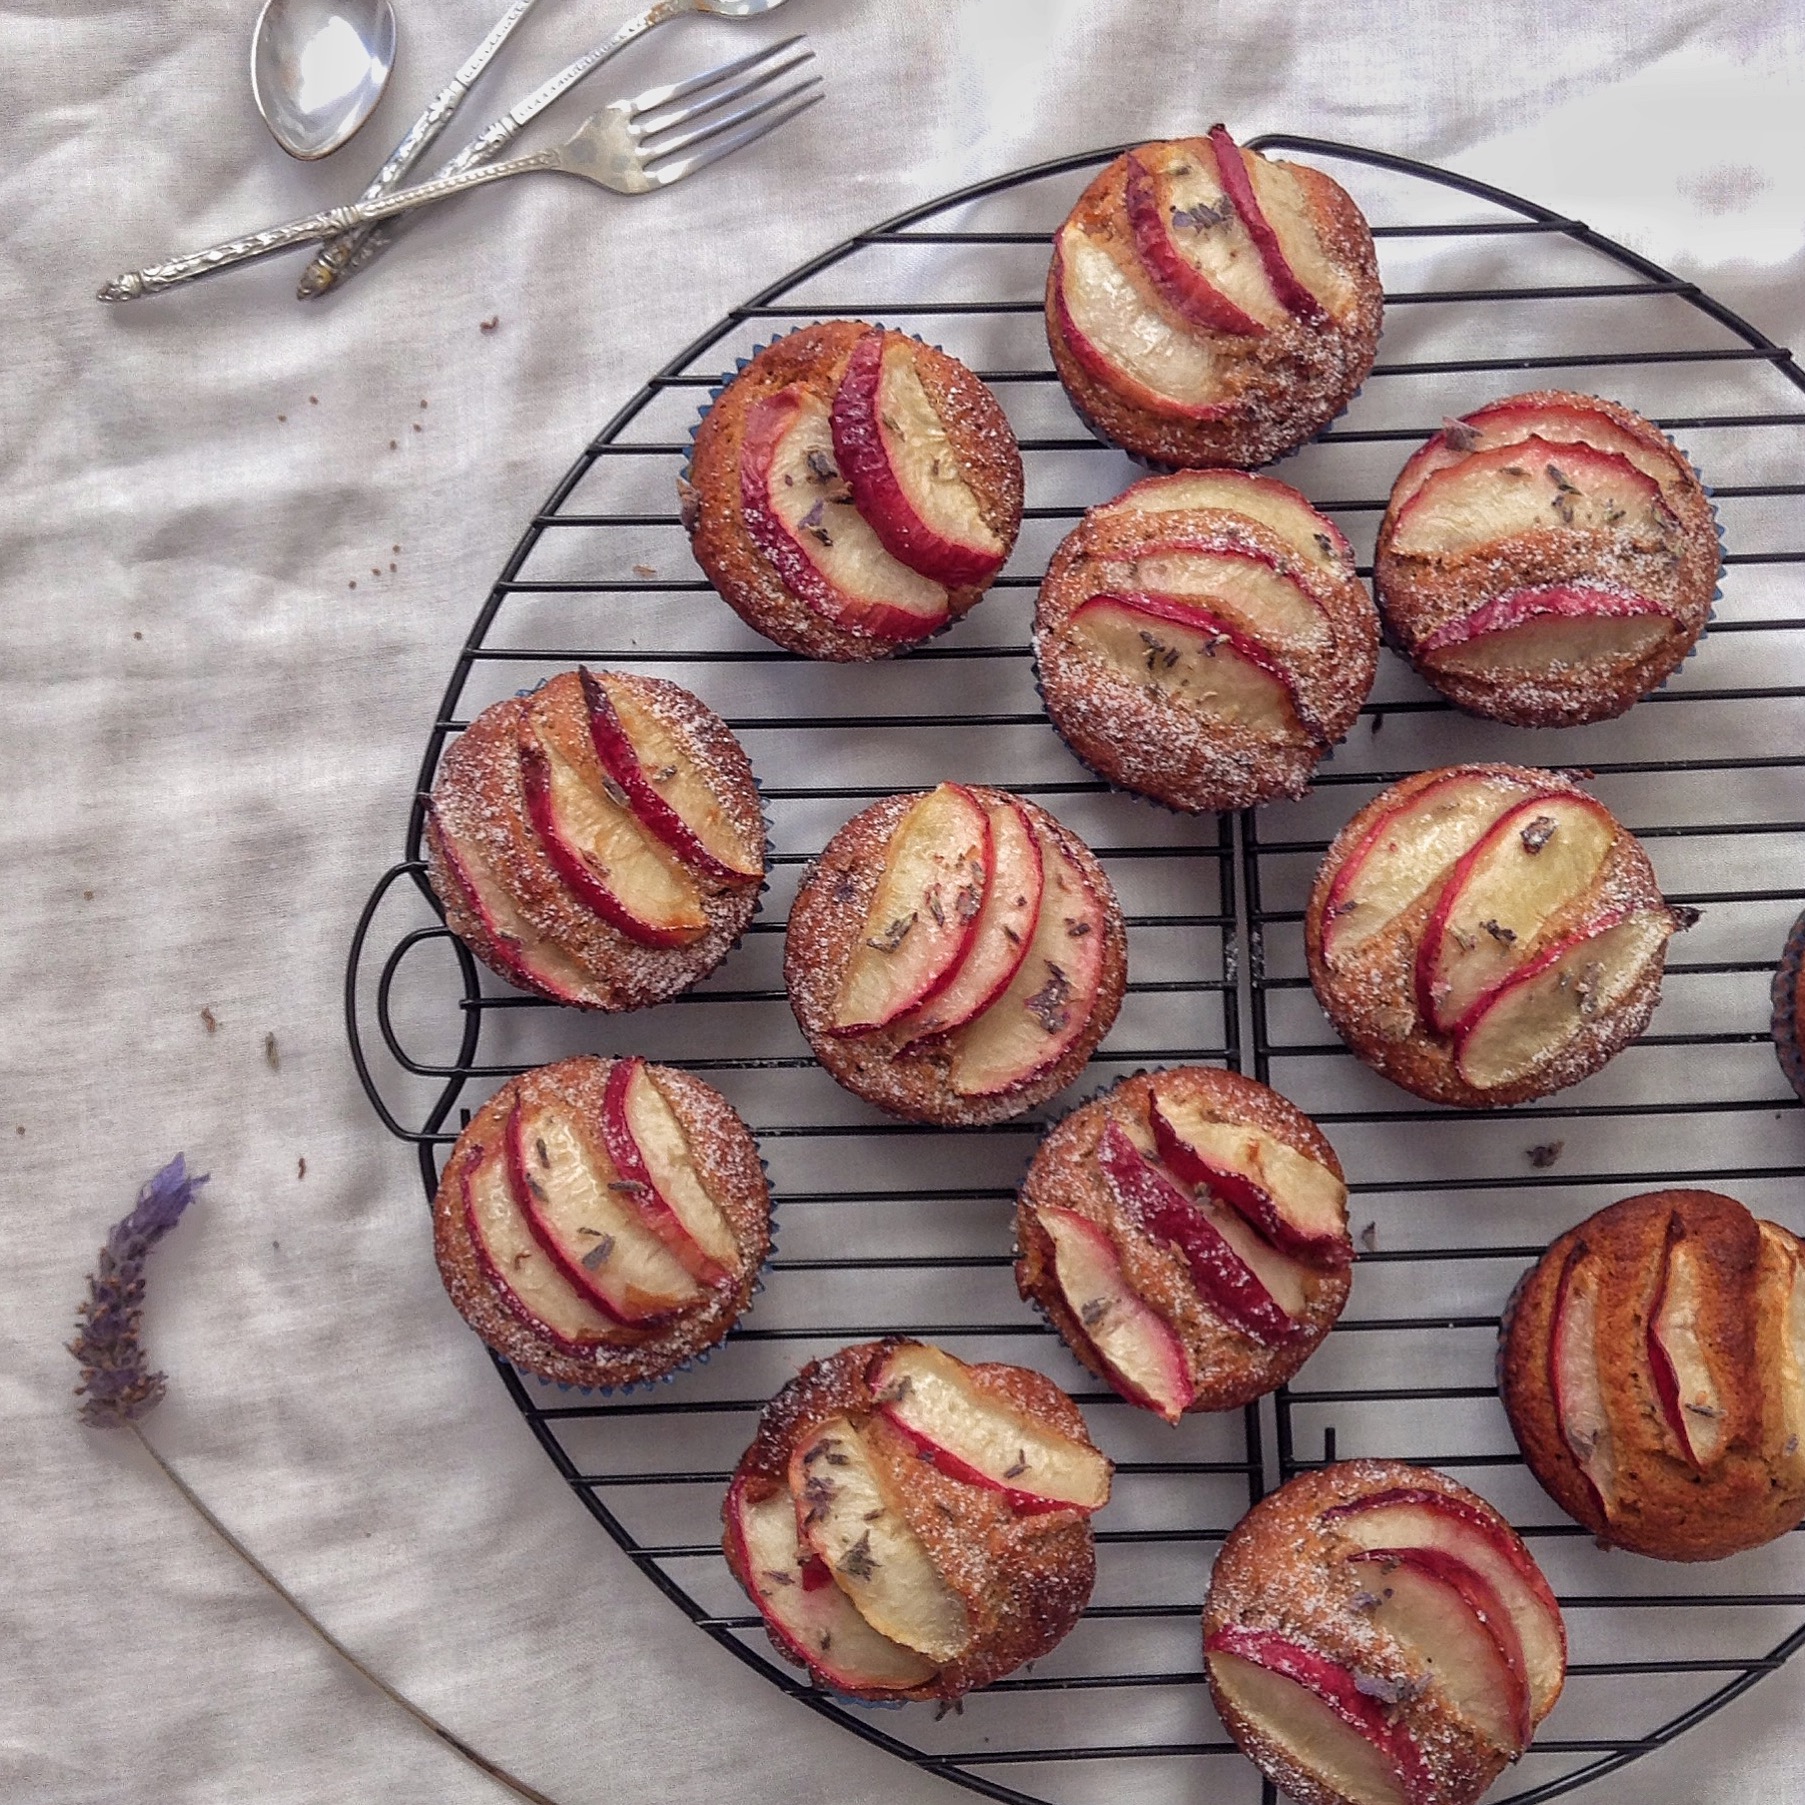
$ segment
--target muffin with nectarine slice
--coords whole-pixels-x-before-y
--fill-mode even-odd
[[[1109,1500],[1112,1465],[1093,1445],[1077,1406],[1037,1371],[999,1363],[967,1364],[928,1344],[898,1338],[849,1347],[808,1366],[767,1405],[723,1501],[724,1547],[730,1569],[759,1609],[775,1649],[831,1690],[868,1699],[953,1699],[1049,1652],[1075,1624],[1091,1594],[1096,1562],[1089,1516]]]
[[[1410,458],[1394,485],[1375,549],[1375,586],[1389,637],[1422,676],[1458,706],[1475,714],[1529,727],[1570,725],[1617,717],[1676,672],[1706,628],[1720,571],[1720,548],[1710,502],[1684,453],[1655,424],[1618,403],[1579,393],[1540,390],[1503,399],[1448,423]]]
[[[710,972],[740,938],[756,910],[765,872],[766,829],[750,762],[726,724],[690,692],[661,678],[585,670],[557,674],[530,695],[503,699],[482,710],[442,757],[429,800],[425,842],[429,875],[450,927],[483,962],[508,982],[562,1004],[611,1012],[639,1008],[667,999]]]
[[[442,1174],[434,1205],[435,1245],[441,1274],[453,1303],[487,1344],[521,1371],[580,1387],[611,1389],[663,1376],[719,1342],[746,1307],[770,1246],[770,1195],[754,1139],[724,1096],[690,1074],[641,1060],[579,1056],[534,1069],[503,1084],[462,1131]]]
[[[1016,1213],[1018,1289],[1045,1312],[1078,1359],[1130,1401],[1176,1423],[1185,1412],[1238,1408],[1294,1376],[1336,1321],[1349,1295],[1351,1252],[1343,1171],[1326,1138],[1305,1115],[1268,1086],[1227,1071],[1193,1065],[1129,1078],[1065,1116],[1043,1139],[1021,1188]]]
[[[1319,762],[1352,726],[1375,678],[1379,638],[1376,611],[1354,572],[1354,555],[1337,527],[1296,491],[1268,477],[1216,469],[1146,479],[1089,513],[1057,549],[1039,593],[1033,635],[1041,691],[1053,725],[1078,757],[1112,783],[1189,812],[1233,810],[1304,793]]]
[[[1097,860],[1075,833],[1038,805],[999,789],[948,782],[931,791],[887,797],[844,824],[808,871],[791,909],[785,945],[785,977],[793,1013],[821,1065],[848,1090],[896,1116],[950,1126],[970,1126],[1014,1118],[1075,1079],[1115,1019],[1126,982],[1125,930],[1113,888]]]
[[[1296,1477],[1260,1501],[1229,1534],[1214,1566],[1203,1616],[1204,1667],[1213,1700],[1227,1730],[1270,1782],[1302,1805],[1470,1805],[1525,1749],[1563,1690],[1567,1637],[1554,1594],[1519,1536],[1488,1502],[1438,1472],[1387,1460],[1354,1460]]]
[[[1655,1558],[1680,1561],[1714,1560],[1768,1542],[1805,1521],[1805,1243],[1776,1223],[1758,1220],[1738,1200],[1707,1191],[1668,1190],[1624,1198],[1559,1236],[1517,1289],[1501,1331],[1499,1369],[1504,1406],[1531,1471],[1561,1507],[1603,1541]]]
[[[1420,773],[1388,788],[1359,811],[1332,843],[1317,873],[1305,919],[1306,954],[1317,999],[1351,1051],[1391,1080],[1427,1100],[1471,1107],[1514,1104],[1546,1095],[1588,1077],[1644,1031],[1658,1001],[1669,938],[1697,917],[1664,902],[1649,858],[1633,835],[1569,775],[1502,764],[1458,766]]]
[[[1381,323],[1382,294],[1370,230],[1350,195],[1322,171],[1243,150],[1219,124],[1206,135],[1144,144],[1111,161],[1091,183],[1058,231],[1046,286],[1047,335],[1055,367],[1075,409],[1097,435],[1146,461],[1169,466],[1258,466],[1296,449],[1344,408],[1372,367]]]
[[[903,333],[850,320],[805,327],[760,350],[720,393],[699,426],[680,497],[694,555],[718,593],[751,628],[782,647],[812,658],[849,661],[891,657],[964,616],[988,589],[1012,550],[1022,515],[1022,466],[1014,434],[992,392],[957,359]]]

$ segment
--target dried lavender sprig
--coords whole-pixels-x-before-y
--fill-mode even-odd
[[[180,1152],[142,1187],[132,1211],[111,1230],[89,1279],[89,1294],[78,1310],[77,1333],[67,1350],[82,1364],[82,1379],[75,1394],[86,1397],[79,1414],[92,1427],[122,1427],[149,1412],[166,1394],[166,1375],[150,1369],[139,1331],[145,1288],[145,1262],[152,1247],[177,1223],[208,1175],[189,1175]]]

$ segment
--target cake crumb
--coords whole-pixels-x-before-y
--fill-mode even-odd
[[[83,890],[83,901],[92,901],[95,897],[95,892],[91,889]]]
[[[212,1035],[217,1031],[219,1024],[210,1006],[204,1006],[200,1011],[200,1018],[208,1034]]]
[[[632,568],[635,575],[645,579],[655,578],[658,574],[656,568],[645,564],[635,564]]]
[[[264,1045],[264,1054],[267,1063],[272,1070],[280,1070],[280,1064],[277,1040],[273,1031],[266,1034]]]
[[[1360,1231],[1359,1238],[1363,1246],[1370,1252],[1378,1251],[1378,1238],[1375,1221],[1369,1221]]]
[[[306,1175],[307,1167],[306,1157],[302,1156],[298,1158],[297,1171],[297,1180],[304,1180]]]
[[[498,327],[500,323],[498,314],[479,323],[479,330],[485,334],[493,333]]]
[[[1550,1168],[1558,1161],[1564,1150],[1564,1140],[1557,1140],[1546,1143],[1539,1144],[1528,1149],[1526,1155],[1533,1168],[1540,1170]]]
[[[135,629],[132,636],[134,640],[141,641],[143,637],[142,631]]]

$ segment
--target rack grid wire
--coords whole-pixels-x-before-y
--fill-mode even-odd
[[[1018,1805],[1276,1796],[1237,1755],[1208,1705],[1195,1629],[1213,1550],[1247,1506],[1292,1474],[1353,1454],[1399,1456],[1455,1472],[1511,1515],[1548,1570],[1569,1620],[1569,1688],[1530,1754],[1496,1790],[1518,1805],[1566,1794],[1673,1740],[1786,1660],[1805,1639],[1805,1545],[1799,1536],[1703,1570],[1601,1551],[1540,1494],[1515,1451],[1490,1378],[1498,1317],[1514,1279],[1556,1233],[1617,1195],[1670,1185],[1717,1185],[1802,1232],[1800,1114],[1767,1046],[1766,987],[1787,925],[1805,898],[1804,682],[1792,545],[1805,377],[1789,355],[1706,293],[1575,221],[1470,179],[1359,147],[1275,134],[1252,145],[1325,163],[1375,221],[1388,307],[1381,357],[1361,395],[1282,472],[1341,524],[1365,560],[1403,447],[1527,379],[1603,387],[1677,435],[1712,486],[1727,544],[1723,590],[1705,647],[1667,687],[1618,722],[1532,735],[1459,716],[1389,657],[1359,723],[1303,801],[1230,818],[1183,818],[1110,792],[1059,748],[1033,691],[1026,610],[1056,538],[1139,471],[1074,427],[1045,351],[1039,290],[1052,230],[1113,148],[1013,172],[903,214],[826,252],[728,315],[650,380],[587,447],[525,530],[462,648],[420,770],[422,799],[447,741],[484,705],[578,662],[677,675],[724,713],[753,753],[771,825],[774,873],[761,916],[720,973],[673,1003],[632,1017],[575,1016],[492,981],[443,926],[420,859],[423,802],[356,926],[345,984],[352,1058],[383,1124],[414,1147],[429,1198],[459,1123],[506,1076],[570,1052],[639,1053],[708,1075],[754,1127],[771,1173],[779,1243],[752,1311],[709,1364],[627,1397],[569,1393],[496,1366],[543,1450],[612,1538],[683,1615],[791,1697],[931,1774]],[[950,774],[1035,796],[1085,835],[1121,892],[1130,928],[1130,993],[1116,1027],[1067,1101],[1138,1068],[1216,1061],[1274,1084],[1325,1124],[1348,1169],[1361,1254],[1350,1311],[1293,1384],[1260,1405],[1168,1429],[1096,1384],[1013,1294],[1009,1223],[1014,1186],[1047,1116],[958,1133],[888,1121],[838,1091],[806,1053],[780,986],[781,915],[808,860],[857,807]],[[762,1404],[802,1362],[851,1340],[899,1331],[1043,1368],[1073,1392],[1118,1470],[1090,1610],[1051,1657],[944,1712],[862,1706],[817,1689],[775,1657],[719,1554],[718,1501]],[[1301,915],[1313,868],[1339,825],[1383,784],[1432,765],[1495,758],[1589,770],[1601,797],[1649,846],[1669,898],[1705,911],[1674,961],[1653,1031],[1585,1085],[1536,1106],[1469,1113],[1421,1106],[1353,1062],[1315,1009],[1303,963]],[[673,501],[699,404],[765,339],[807,319],[889,319],[930,334],[998,390],[1023,445],[1031,507],[995,599],[907,658],[869,666],[812,666],[744,631],[694,573]]]

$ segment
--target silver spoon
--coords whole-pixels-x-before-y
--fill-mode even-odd
[[[258,110],[282,150],[301,160],[318,160],[344,145],[368,119],[381,97],[395,60],[396,26],[390,0],[265,0],[254,30],[251,60],[252,87]]]

